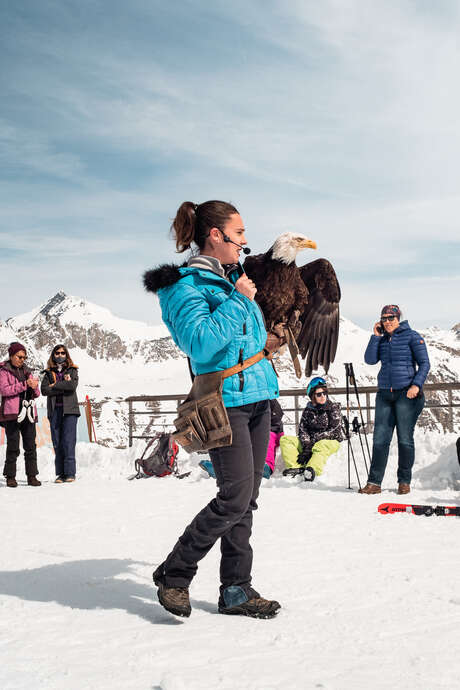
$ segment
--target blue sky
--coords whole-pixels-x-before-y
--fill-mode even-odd
[[[156,301],[141,290],[141,272],[163,261],[179,260],[167,230],[181,201],[201,202],[212,197],[232,201],[241,211],[253,252],[266,251],[278,234],[288,230],[303,232],[318,242],[318,251],[299,256],[299,264],[324,255],[335,265],[343,291],[342,314],[368,328],[383,303],[398,302],[413,325],[450,327],[459,321],[460,261],[460,93],[458,89],[460,10],[457,2],[336,0],[300,1],[255,0],[158,2],[154,0],[5,0],[0,6],[0,162],[0,319],[29,310],[61,289],[107,307],[119,316],[159,323],[160,315]]]

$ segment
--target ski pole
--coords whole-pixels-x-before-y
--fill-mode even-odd
[[[351,436],[349,427],[349,423],[346,417],[343,415],[343,425],[348,445],[348,472],[349,484],[348,488],[351,489],[350,472],[350,455],[352,459],[358,483],[359,489],[362,489],[361,484],[358,472],[351,440]]]
[[[361,426],[357,417],[358,416],[355,416],[352,421],[352,426],[353,432],[357,433],[358,434],[363,456],[366,472],[369,473],[368,464],[367,466],[366,456],[362,439],[361,432],[360,430]]]
[[[350,368],[349,370],[350,364],[345,362],[346,382],[346,405],[347,409],[346,426],[348,445],[348,488],[351,489],[350,464],[350,456],[352,460],[354,465],[358,483],[360,490],[361,488],[361,484],[357,467],[355,457],[351,440],[350,427],[350,421],[349,417],[350,411],[349,388]]]
[[[360,415],[362,428],[364,433],[366,446],[369,460],[371,463],[371,455],[368,443],[363,414],[360,402],[358,389],[354,372],[353,364],[349,363],[348,367],[349,367],[350,380],[353,385],[357,401],[358,408]]]
[[[346,425],[346,434],[348,447],[347,448],[348,472],[348,488],[351,489],[350,464],[350,445],[349,422],[349,387],[348,370],[348,366],[345,362],[346,382],[346,417],[343,418]]]

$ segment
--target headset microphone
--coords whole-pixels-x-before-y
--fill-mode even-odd
[[[241,249],[242,249],[243,253],[247,255],[251,253],[251,249],[248,247],[244,247],[241,245],[231,240],[229,236],[222,232],[224,238],[224,242],[233,244]]]

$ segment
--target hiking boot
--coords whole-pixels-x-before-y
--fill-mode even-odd
[[[41,486],[41,482],[35,477],[31,476],[30,478],[29,476],[27,482],[29,486],[34,486],[36,487]]]
[[[402,495],[410,493],[410,484],[404,483],[399,483],[398,488],[398,492],[397,490],[398,495]]]
[[[18,485],[16,479],[13,477],[8,477],[10,478],[6,478],[6,485],[7,487],[16,488]]]
[[[306,466],[304,473],[304,480],[307,481],[312,482],[315,478],[316,475],[313,467]]]
[[[227,587],[223,590],[219,599],[218,608],[219,613],[230,615],[241,615],[261,619],[268,619],[273,618],[281,607],[277,601],[267,600],[261,597],[255,590],[251,589],[249,595],[246,592],[242,587],[236,585],[232,585]]]
[[[158,589],[157,594],[159,602],[166,610],[175,615],[182,617],[189,617],[191,613],[191,608],[188,588],[180,587],[168,587],[159,579],[163,573],[163,566],[161,565],[153,574],[153,580]]]
[[[65,477],[61,476],[57,476],[54,483],[59,483],[57,484],[64,483],[65,479]]]
[[[273,618],[281,607],[277,601],[271,600],[267,600],[261,597],[256,597],[237,605],[230,607],[218,606],[219,613],[230,615],[241,615],[261,619],[268,619]]]
[[[166,610],[175,615],[182,617],[189,617],[191,613],[191,608],[190,604],[188,588],[181,588],[167,587],[159,582],[157,595],[159,602]]]
[[[363,494],[380,494],[381,492],[381,487],[378,485],[370,483],[367,483],[363,488],[359,489],[358,493]]]
[[[75,477],[71,476],[67,476],[69,477],[66,477],[64,481],[66,482],[64,483],[70,483],[75,481]]]

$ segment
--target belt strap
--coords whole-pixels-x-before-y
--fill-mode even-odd
[[[240,372],[244,370],[265,358],[269,357],[268,351],[264,349],[240,363],[237,364],[220,372],[222,379],[224,379]]]

